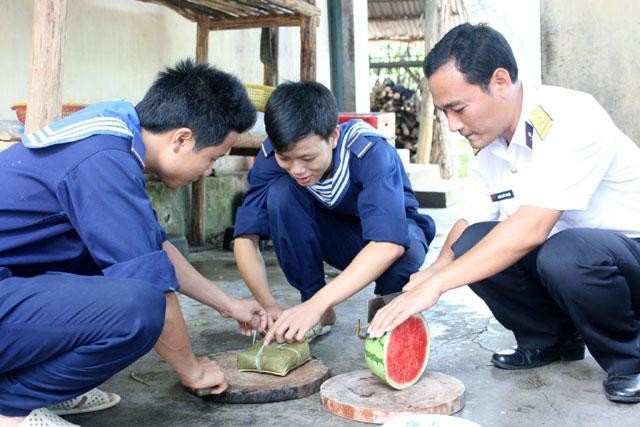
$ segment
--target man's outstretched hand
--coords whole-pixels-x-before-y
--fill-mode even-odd
[[[211,389],[210,394],[220,394],[228,388],[228,378],[220,366],[214,361],[206,357],[198,359],[198,365],[199,371],[192,377],[180,377],[181,382],[184,386],[193,390],[204,389]]]
[[[266,310],[253,299],[235,299],[232,303],[229,312],[221,314],[225,317],[230,317],[236,320],[239,325],[241,333],[246,336],[250,336],[254,330],[261,332],[266,330],[268,320]]]
[[[274,339],[279,343],[286,342],[302,342],[306,332],[319,322],[325,309],[316,305],[312,299],[286,310],[284,310],[277,320],[269,329],[264,339],[264,344],[267,345]]]
[[[440,297],[441,291],[435,286],[430,286],[429,281],[414,286],[409,290],[404,292],[380,309],[377,312],[370,324],[368,330],[370,338],[378,338],[399,325],[412,315],[433,307]]]

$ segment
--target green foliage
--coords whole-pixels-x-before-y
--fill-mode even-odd
[[[468,141],[464,138],[459,138],[456,142],[452,144],[452,148],[454,153],[455,178],[464,178],[468,176],[468,167],[470,162],[474,155],[473,150]]]
[[[369,56],[370,62],[378,63],[383,62],[387,63],[403,61],[423,61],[425,54],[425,45],[423,41],[415,42],[384,41],[382,42],[369,42]],[[419,90],[419,83],[415,80],[424,78],[421,66],[408,68],[403,67],[383,68],[370,68],[370,90],[377,81],[382,81],[389,79],[396,83],[414,90]]]

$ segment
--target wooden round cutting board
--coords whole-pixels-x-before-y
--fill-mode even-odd
[[[465,388],[462,382],[452,377],[439,372],[427,370],[419,382],[404,390],[396,390],[383,383],[368,370],[360,370],[333,377],[324,382],[320,389],[322,402],[325,408],[330,412],[341,417],[357,421],[382,424],[391,418],[403,415],[428,414],[440,414],[449,415],[462,409],[464,405],[464,396]]]
[[[224,370],[229,380],[229,388],[220,395],[210,395],[208,389],[195,391],[194,393],[211,401],[230,403],[257,403],[281,401],[302,398],[317,392],[322,384],[330,375],[328,368],[324,363],[316,359],[312,359],[283,377],[275,375],[249,372],[240,372],[237,367],[237,355],[240,350],[226,352],[209,355],[210,359],[215,360]]]

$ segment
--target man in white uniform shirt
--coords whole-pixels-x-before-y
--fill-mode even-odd
[[[525,86],[518,80],[517,65],[507,41],[489,26],[464,24],[453,29],[430,51],[423,66],[436,107],[446,114],[451,130],[464,135],[478,152],[471,167],[474,190],[467,201],[472,207],[453,227],[437,260],[428,268],[413,275],[400,296],[378,312],[370,326],[371,337],[381,336],[411,315],[433,306],[445,291],[467,285],[485,301],[498,321],[514,333],[517,348],[493,354],[492,364],[501,369],[523,369],[539,367],[558,360],[570,361],[584,358],[585,345],[607,375],[603,384],[606,397],[614,402],[640,402],[640,149],[624,135],[594,98],[584,93],[550,86]]]

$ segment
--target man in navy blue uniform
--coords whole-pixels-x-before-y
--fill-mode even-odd
[[[194,357],[175,291],[183,293],[238,321],[243,333],[266,326],[266,313],[255,301],[230,298],[214,284],[199,274],[168,240],[157,220],[145,188],[144,171],[155,175],[171,188],[180,187],[210,174],[215,160],[227,153],[239,134],[255,122],[255,111],[238,79],[207,65],[185,61],[161,73],[138,106],[122,101],[98,103],[22,138],[24,143],[15,145],[0,154],[0,318],[0,425],[62,425],[66,422],[45,408],[52,407],[61,414],[94,410],[111,406],[120,398],[93,389],[155,347],[187,388],[211,388],[215,394],[227,388],[226,374],[213,362]]]
[[[265,125],[268,136],[249,174],[250,187],[236,216],[234,250],[240,273],[259,303],[268,311],[268,331],[265,341],[300,341],[326,331],[335,321],[334,306],[375,281],[375,294],[382,295],[394,294],[422,264],[435,231],[433,219],[420,213],[406,173],[395,149],[388,140],[362,121],[352,121],[338,126],[338,114],[335,99],[327,88],[314,81],[281,84],[270,97],[265,112]],[[284,311],[271,294],[258,244],[260,239],[272,238],[279,263],[289,283],[300,291],[302,303]],[[343,271],[329,283],[325,284],[324,261]]]

